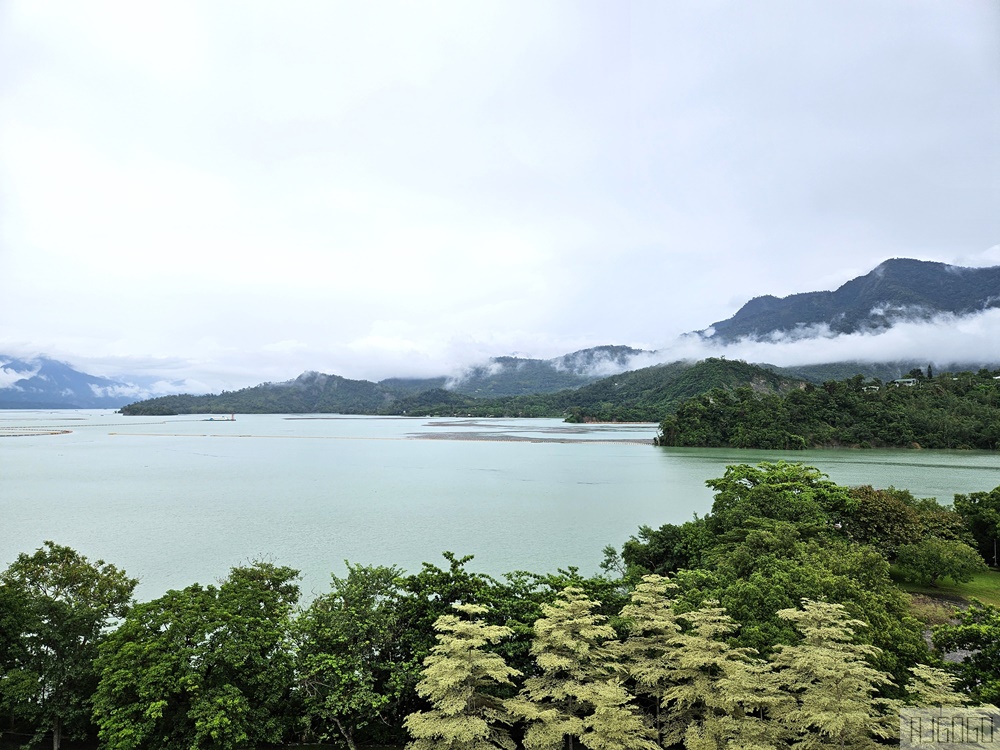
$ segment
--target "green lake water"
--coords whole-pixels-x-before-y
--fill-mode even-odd
[[[211,583],[235,566],[260,557],[302,570],[305,596],[325,590],[330,572],[344,573],[344,563],[393,564],[414,572],[423,561],[442,562],[441,551],[476,555],[470,568],[497,575],[516,569],[545,572],[572,565],[596,573],[605,544],[619,546],[643,524],[679,523],[710,510],[712,497],[704,481],[723,474],[726,465],[788,459],[816,466],[838,483],[897,487],[950,502],[953,495],[1000,486],[1000,453],[880,450],[789,452],[653,448],[656,425],[569,425],[557,420],[434,419],[281,415],[237,415],[234,422],[205,421],[203,417],[126,417],[106,411],[0,411],[0,565],[5,566],[20,552],[32,552],[47,538],[120,566],[142,581],[136,595],[145,600],[194,582]]]

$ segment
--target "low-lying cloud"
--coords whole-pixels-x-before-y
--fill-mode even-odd
[[[1000,364],[1000,308],[967,315],[938,314],[922,319],[898,321],[888,328],[839,335],[826,325],[809,325],[769,336],[766,340],[743,340],[725,344],[697,334],[685,334],[631,358],[618,359],[597,355],[591,363],[580,362],[572,371],[596,378],[663,363],[721,357],[788,367],[835,362],[915,362],[933,364],[936,370],[961,365],[972,367]],[[447,377],[451,386],[470,374],[499,375],[505,365],[490,360],[490,356],[504,356],[505,351],[487,353],[487,344],[476,342],[467,349],[453,342],[426,352],[411,348],[403,352],[339,349],[332,351],[312,346],[291,351],[221,352],[217,358],[192,360],[179,359],[80,358],[64,357],[79,370],[118,381],[111,385],[91,385],[94,395],[136,400],[162,395],[219,392],[270,382],[284,382],[310,370],[357,379],[380,380],[393,377]],[[570,366],[563,356],[551,356],[560,344],[558,340],[546,340],[544,356],[533,356],[527,346],[519,348],[517,357],[546,359],[558,368]],[[11,388],[19,380],[37,375],[38,370],[17,370],[0,365],[0,388]],[[586,343],[574,338],[562,344],[564,354],[588,347]],[[24,352],[21,359],[33,359]]]
[[[16,383],[21,380],[35,376],[40,370],[40,364],[32,370],[18,370],[4,366],[0,368],[0,389],[15,388],[19,389]]]
[[[785,366],[796,366],[847,361],[874,362],[909,361],[913,360],[938,365],[968,364],[972,365],[1000,363],[1000,309],[991,309],[982,312],[963,316],[939,314],[926,319],[901,321],[886,329],[836,335],[826,326],[811,326],[773,335],[766,340],[745,339],[724,345],[695,335],[683,336],[652,354],[639,356],[630,360],[630,369],[666,362],[720,357]]]

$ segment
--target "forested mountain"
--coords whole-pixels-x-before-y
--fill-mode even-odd
[[[292,396],[317,387],[327,395],[315,397],[327,410],[362,409],[361,413],[371,413],[398,397],[445,389],[453,393],[485,398],[556,392],[585,385],[613,373],[627,370],[632,358],[646,352],[631,347],[606,345],[582,350],[545,360],[510,356],[492,358],[457,375],[431,378],[390,378],[374,383],[350,380],[334,375],[306,372],[294,380],[278,384],[264,384],[238,392],[254,401],[257,410],[267,404],[296,400]],[[25,360],[0,355],[0,408],[118,408],[147,391],[135,384],[86,374],[65,363],[42,357]],[[186,396],[164,397],[170,403],[187,404],[193,396]],[[285,384],[293,388],[293,394],[279,392]]]
[[[294,380],[281,383],[266,383],[235,391],[224,391],[220,394],[194,395],[183,394],[159,397],[135,403],[122,408],[122,414],[166,415],[192,413],[224,414],[229,413],[334,413],[365,414],[391,413],[387,411],[405,389],[399,391],[368,381],[347,379],[339,376],[307,371]]]
[[[781,393],[801,386],[803,382],[745,362],[721,359],[710,359],[697,363],[678,362],[621,373],[575,389],[531,395],[480,398],[442,388],[415,392],[411,383],[357,381],[318,373],[307,373],[288,383],[269,383],[237,391],[201,396],[167,396],[124,406],[122,413],[153,415],[192,413],[343,413],[423,416],[566,417],[574,421],[659,421],[685,399],[713,388],[734,389],[745,385],[760,393]]]
[[[479,399],[445,390],[431,391],[403,398],[391,408],[394,412],[417,416],[446,415],[529,417],[564,417],[572,421],[658,421],[684,399],[714,387],[733,388],[748,384],[762,392],[777,393],[798,386],[800,381],[785,378],[768,370],[742,362],[719,359],[710,359],[698,363],[676,362],[620,373],[578,388],[546,394],[534,394],[505,398]]]
[[[701,334],[709,339],[730,342],[743,338],[764,339],[777,334],[808,337],[816,333],[809,327],[828,326],[831,332],[838,334],[885,329],[902,320],[925,319],[941,313],[965,315],[1000,306],[1000,267],[982,268],[964,268],[942,263],[909,259],[890,259],[864,276],[853,279],[834,291],[820,291],[796,294],[783,298],[766,295],[749,300],[732,318],[715,323]]]
[[[622,421],[645,421],[657,414],[670,414],[682,400],[714,388],[730,389],[745,386],[762,393],[781,393],[800,386],[800,381],[786,377],[771,370],[736,360],[710,358],[697,363],[677,362],[645,368],[606,378],[572,392],[565,394],[565,408],[573,420]]]

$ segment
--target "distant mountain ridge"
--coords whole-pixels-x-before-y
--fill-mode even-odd
[[[508,356],[491,358],[487,363],[470,367],[458,376],[430,378],[389,378],[375,383],[316,372],[306,372],[285,383],[266,383],[238,392],[256,391],[274,394],[287,387],[300,394],[305,390],[319,388],[338,394],[321,398],[319,402],[329,407],[334,403],[343,408],[354,408],[370,413],[396,399],[429,391],[441,390],[472,397],[489,398],[553,392],[581,387],[608,375],[626,370],[631,357],[648,352],[630,347],[606,345],[578,351],[547,360]],[[42,356],[22,359],[0,355],[0,408],[15,409],[74,408],[117,408],[149,395],[147,390],[130,382],[108,379],[78,371],[69,364]],[[259,401],[275,403],[277,399],[258,395]],[[309,400],[299,398],[299,407]]]
[[[663,364],[634,371],[635,363],[655,361],[655,352],[607,344],[544,360],[511,356],[494,357],[459,374],[432,378],[389,378],[376,383],[309,371],[286,383],[266,383],[209,399],[198,396],[165,396],[153,399],[161,413],[198,408],[210,403],[224,410],[336,411],[343,413],[384,413],[395,408],[412,413],[442,409],[452,413],[478,411],[478,399],[487,414],[497,400],[533,395],[564,394],[529,406],[518,413],[524,416],[565,408],[582,417],[607,411],[616,404],[635,403],[664,407],[673,403],[676,394],[698,388],[705,378],[695,373],[687,386],[673,378],[692,363]],[[729,343],[744,339],[805,338],[885,329],[902,320],[927,319],[943,313],[966,315],[1000,307],[1000,268],[967,268],[927,261],[894,258],[831,292],[809,292],[782,298],[764,296],[748,301],[734,316],[695,334],[710,342]],[[0,408],[119,408],[149,392],[133,384],[92,376],[49,358],[17,359],[0,355]],[[836,362],[788,368],[764,367],[784,377],[819,383],[860,374],[887,380],[927,365],[927,361],[903,362]],[[996,367],[997,362],[933,364],[941,372]],[[726,385],[741,375],[728,371]],[[717,366],[712,377],[722,372]]]
[[[780,336],[807,338],[816,336],[826,327],[832,335],[884,330],[901,321],[927,319],[942,313],[967,315],[1000,306],[1000,267],[970,268],[914,259],[892,259],[884,262],[867,274],[849,281],[834,291],[820,291],[795,294],[782,298],[766,295],[749,300],[732,318],[714,323],[710,328],[700,332],[707,339],[729,343],[745,338],[763,340]]]
[[[0,356],[0,408],[44,409],[51,408],[117,408],[140,394],[139,389],[130,384],[80,372],[66,363],[44,357],[22,359]]]
[[[697,363],[677,362],[649,367],[604,378],[579,388],[554,392],[489,397],[473,396],[443,389],[403,392],[393,390],[392,384],[352,380],[320,373],[306,373],[287,383],[267,383],[237,391],[198,396],[178,395],[155,398],[123,407],[122,413],[149,416],[197,413],[327,413],[423,416],[530,417],[567,417],[573,421],[657,421],[681,401],[715,387],[734,388],[749,384],[757,392],[780,393],[803,386],[805,381],[740,361],[711,358]]]

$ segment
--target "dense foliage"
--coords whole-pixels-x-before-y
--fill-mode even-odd
[[[844,381],[826,382],[820,387],[806,385],[783,395],[758,393],[746,386],[733,390],[715,389],[687,401],[661,421],[658,445],[669,446],[793,449],[830,446],[882,447],[910,447],[995,450],[1000,446],[1000,371],[981,370],[976,373],[943,374],[929,377],[916,370],[910,384],[867,382],[859,375]]]
[[[955,495],[954,507],[964,518],[982,556],[995,567],[1000,567],[1000,486],[990,492],[974,492],[967,495]]]
[[[96,664],[98,643],[113,621],[125,614],[137,582],[116,567],[101,560],[92,562],[67,546],[47,542],[32,555],[22,554],[0,575],[0,621],[3,625],[0,649],[0,705],[13,721],[29,730],[32,741],[38,742],[46,732],[51,732],[53,750],[59,750],[63,736],[78,738],[84,736],[89,728],[94,694],[100,671]]]
[[[446,553],[444,567],[428,564],[411,575],[392,567],[347,565],[347,576],[332,576],[329,591],[300,607],[296,571],[262,561],[235,568],[217,585],[194,584],[146,603],[129,602],[135,582],[119,570],[49,542],[34,555],[22,555],[0,577],[0,698],[6,726],[30,736],[89,735],[111,750],[192,749],[234,750],[293,742],[327,742],[350,748],[373,744],[461,748],[703,748],[875,747],[891,735],[893,712],[901,701],[922,705],[957,705],[972,698],[996,702],[997,608],[975,605],[955,625],[939,628],[935,641],[942,648],[969,648],[984,656],[965,661],[952,677],[942,672],[904,593],[892,582],[889,565],[905,562],[911,546],[975,557],[966,520],[980,518],[978,504],[965,515],[900,489],[844,488],[808,466],[781,462],[734,466],[708,483],[716,493],[711,513],[678,526],[644,527],[621,551],[607,549],[607,574],[587,578],[572,568],[547,575],[514,572],[498,579],[468,570],[469,558]]]
[[[934,642],[940,648],[948,650],[964,649],[968,653],[958,668],[959,684],[971,693],[974,698],[981,701],[1000,705],[1000,608],[974,601],[967,610],[956,612],[957,623],[944,625],[935,629]]]

